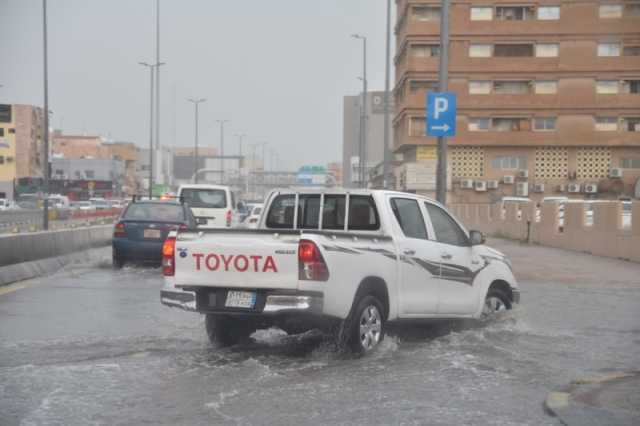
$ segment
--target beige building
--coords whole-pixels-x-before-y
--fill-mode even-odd
[[[44,168],[43,133],[43,112],[41,108],[29,105],[20,105],[0,104],[0,197],[13,198],[16,179],[30,177],[42,177]]]
[[[640,175],[640,1],[533,1],[516,3],[500,0],[490,2],[453,0],[450,12],[450,47],[449,90],[456,93],[458,100],[457,133],[449,142],[450,202],[486,202],[517,195],[538,199],[547,196],[614,198],[631,195]],[[429,193],[434,165],[436,139],[425,136],[425,92],[437,90],[439,54],[440,1],[397,0],[397,41],[394,132],[394,150],[405,163],[395,169],[398,185],[403,189]],[[420,169],[429,171],[420,178]]]

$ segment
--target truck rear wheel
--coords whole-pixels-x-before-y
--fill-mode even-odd
[[[357,354],[364,354],[372,351],[383,341],[385,334],[385,322],[383,304],[374,296],[368,295],[360,299],[352,313],[345,330],[347,334],[347,342],[352,351]]]
[[[250,335],[256,330],[255,326],[250,318],[238,317],[234,317],[216,314],[206,314],[205,321],[206,332],[210,342],[214,345],[222,347],[226,346],[230,346],[243,341],[248,340]]]

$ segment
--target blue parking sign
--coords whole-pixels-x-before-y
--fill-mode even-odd
[[[427,136],[444,137],[455,136],[456,130],[456,94],[452,92],[430,92],[427,94],[426,111],[426,120]]]

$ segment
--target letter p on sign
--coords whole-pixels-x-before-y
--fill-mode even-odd
[[[427,125],[427,136],[446,137],[455,135],[456,119],[456,97],[455,93],[449,92],[429,92],[427,95],[426,109]]]

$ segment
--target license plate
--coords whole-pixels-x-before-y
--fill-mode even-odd
[[[144,238],[151,239],[160,239],[161,237],[161,232],[160,230],[152,229],[145,229],[143,233]]]
[[[239,308],[252,308],[255,306],[256,298],[256,292],[238,291],[228,291],[225,304],[226,307]]]

